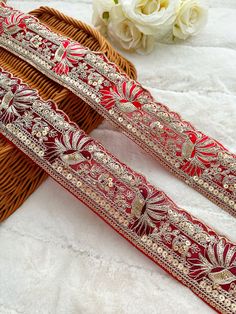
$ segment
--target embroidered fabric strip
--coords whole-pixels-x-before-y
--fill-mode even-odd
[[[216,234],[213,230],[192,216],[172,202],[165,193],[153,186],[140,174],[135,172],[117,159],[98,142],[87,135],[50,101],[45,102],[39,96],[36,90],[31,89],[17,78],[0,68],[0,131],[5,137],[42,168],[53,178],[89,207],[119,233],[147,256],[178,280],[188,287],[197,295],[217,311],[223,313],[236,313],[236,246],[225,238]]]
[[[182,120],[178,114],[170,111],[166,106],[153,99],[150,93],[138,83],[129,79],[125,74],[121,73],[115,64],[110,63],[104,55],[99,53],[94,53],[79,44],[52,32],[32,16],[26,15],[0,3],[0,46],[11,51],[31,64],[52,79],[67,87],[90,105],[106,118],[120,128],[123,132],[144,149],[153,155],[165,166],[177,176],[220,206],[236,216],[236,157],[219,143],[196,129],[189,123]]]

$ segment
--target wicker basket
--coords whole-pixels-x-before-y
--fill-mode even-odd
[[[32,162],[13,146],[0,137],[0,221],[2,221],[14,212],[24,201],[46,178],[47,174]],[[74,122],[75,120],[81,128],[88,133],[98,126],[102,120],[101,116],[83,101],[65,88],[54,82],[28,64],[0,47],[0,66],[9,71],[29,84],[29,86],[38,90],[40,95],[44,100],[51,99],[57,103],[60,109],[64,110]],[[136,79],[136,71],[133,65],[119,54],[107,41],[102,35],[93,28],[82,22],[69,17],[52,8],[45,7],[41,7],[29,13],[36,17],[43,23],[54,31],[71,38],[94,51],[100,51],[106,54],[110,61],[114,62],[132,78]]]

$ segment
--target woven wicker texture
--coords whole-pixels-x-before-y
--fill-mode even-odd
[[[0,136],[0,222],[9,217],[42,182],[46,179],[47,175],[12,145]],[[88,133],[98,126],[102,120],[101,116],[83,101],[65,88],[54,82],[25,62],[0,47],[0,66],[9,71],[29,84],[29,86],[38,90],[40,95],[44,100],[51,99],[55,101],[60,109],[64,110],[73,121],[76,121],[81,128]],[[43,23],[54,31],[71,38],[94,51],[100,51],[106,54],[110,61],[114,62],[132,78],[136,79],[136,71],[133,65],[119,54],[107,41],[102,35],[93,28],[82,22],[69,17],[54,9],[46,7],[41,7],[29,13],[36,17]]]

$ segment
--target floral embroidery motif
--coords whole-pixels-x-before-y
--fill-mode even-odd
[[[73,132],[66,132],[60,139],[56,138],[54,143],[52,147],[48,153],[48,155],[52,158],[59,156],[61,160],[65,162],[69,165],[73,165],[74,167],[80,163],[91,159],[91,155],[90,152],[83,148],[90,142],[91,142],[91,139],[86,136],[84,136],[80,131],[72,133]]]
[[[32,46],[38,48],[40,47],[38,46],[41,46],[43,42],[43,38],[38,35],[35,36],[30,39],[30,41]],[[45,47],[45,48],[47,51],[48,52],[50,51]]]
[[[36,91],[29,89],[22,89],[22,88],[15,85],[4,95],[0,108],[0,114],[2,119],[9,122],[13,120],[11,119],[18,115],[30,106],[35,99],[37,98],[37,94]]]
[[[134,221],[132,225],[132,229],[139,235],[143,235],[144,234],[148,235],[152,233],[156,226],[156,223],[162,220],[166,215],[169,207],[165,197],[162,193],[150,190],[145,186],[140,188],[140,192],[134,200],[132,206],[131,213],[134,217]]]
[[[151,235],[150,235],[153,240],[157,241],[162,241],[165,243],[170,244],[172,243],[173,247],[173,248],[175,251],[179,251],[179,246],[175,244],[179,242],[179,241],[178,235],[180,234],[179,230],[173,228],[169,222],[163,220],[162,222],[161,220],[159,227],[156,227]],[[172,241],[174,239],[173,243]]]
[[[0,35],[5,32],[5,33],[10,34],[14,34],[19,31],[23,31],[26,32],[27,25],[26,20],[30,18],[32,18],[31,17],[24,14],[25,13],[15,12],[17,13],[5,17],[0,25]]]
[[[103,82],[104,82],[104,79],[100,74],[92,72],[88,75],[88,84],[93,86],[97,90],[99,90],[100,89]]]
[[[108,109],[112,108],[113,106],[117,106],[121,111],[126,112],[133,112],[133,111],[141,109],[142,103],[142,99],[141,95],[143,94],[143,90],[137,85],[133,82],[132,81],[130,82],[124,82],[120,85],[116,86],[117,85],[113,85],[113,87],[106,89],[102,90],[101,92],[103,96],[102,99],[102,104]]]
[[[199,254],[198,258],[189,259],[189,262],[193,265],[191,269],[191,276],[194,278],[201,278],[207,274],[214,283],[223,285],[228,284],[236,280],[236,277],[233,272],[235,272],[236,268],[236,247],[229,244],[225,240],[221,239],[218,243],[210,243],[208,247],[205,251],[205,255]]]
[[[56,64],[54,68],[53,69],[56,73],[60,75],[63,74],[68,74],[70,68],[71,68],[78,63],[78,60],[81,56],[82,58],[87,51],[87,50],[80,45],[76,43],[72,43],[68,40],[66,40],[61,43],[55,54],[54,61],[55,59]]]
[[[32,113],[28,112],[24,112],[24,114],[23,114],[20,122],[19,123],[23,126],[21,127],[31,128],[33,123],[34,118]]]
[[[210,139],[206,136],[196,132],[192,131],[188,131],[184,133],[187,135],[187,139],[182,146],[182,150],[181,154],[183,158],[187,160],[183,166],[182,165],[182,170],[187,173],[191,176],[195,175],[200,176],[205,168],[210,166],[212,162],[217,159],[217,150],[216,143]]]

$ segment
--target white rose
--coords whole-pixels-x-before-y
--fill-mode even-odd
[[[153,48],[154,44],[154,37],[150,35],[146,35],[141,32],[132,21],[125,16],[123,11],[121,5],[116,5],[111,9],[110,13],[110,17],[108,25],[108,35],[123,48],[130,51],[136,51],[141,54],[150,53]]]
[[[93,0],[92,6],[93,4],[93,9],[92,22],[97,29],[103,34],[106,34],[106,31],[109,18],[111,9],[114,5],[115,6],[118,1],[119,0]]]
[[[161,38],[165,33],[169,31],[169,28],[172,28],[172,25],[176,17],[176,11],[179,4],[179,0],[120,0],[123,10],[127,18],[133,21],[139,30],[143,33],[147,35],[153,35],[158,38]]]
[[[206,4],[199,0],[186,0],[182,1],[178,10],[176,19],[173,28],[173,35],[178,38],[183,39],[185,39],[191,35],[195,35],[196,34],[206,25],[207,21],[207,17],[208,13]]]

